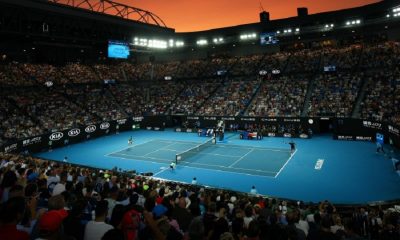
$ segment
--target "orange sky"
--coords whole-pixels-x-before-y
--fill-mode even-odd
[[[151,11],[157,15],[165,22],[167,26],[173,28],[178,32],[190,32],[243,24],[257,22],[259,21],[260,4],[260,0],[161,0],[113,0],[116,2],[123,3],[132,6]],[[283,18],[297,15],[297,7],[308,7],[310,13],[315,13],[340,9],[364,5],[370,3],[379,2],[379,0],[261,0],[263,6],[266,11],[270,12],[271,19]]]

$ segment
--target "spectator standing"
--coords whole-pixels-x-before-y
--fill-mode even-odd
[[[108,208],[108,202],[104,200],[102,200],[97,203],[95,211],[95,220],[91,221],[88,222],[85,228],[84,236],[84,240],[101,240],[101,239],[106,232],[114,228],[113,227],[113,226],[106,223],[105,222],[107,216]]]
[[[14,197],[5,202],[0,211],[0,239],[5,239],[3,240],[9,239],[28,240],[29,236],[27,232],[17,230],[17,224],[22,220],[25,210],[25,201],[24,197]]]
[[[250,193],[256,195],[257,194],[257,190],[255,186],[252,186],[251,191],[250,189]]]

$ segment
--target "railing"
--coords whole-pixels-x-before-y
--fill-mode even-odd
[[[156,25],[162,27],[167,27],[163,20],[159,17],[153,13],[148,11],[123,4],[114,2],[109,0],[47,0],[50,2],[58,4],[67,5],[73,7],[85,9],[91,11],[105,14],[115,16],[148,24]]]

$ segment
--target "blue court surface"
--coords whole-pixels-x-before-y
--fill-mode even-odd
[[[160,132],[140,130],[141,131],[127,132],[96,139],[47,152],[36,154],[36,156],[61,162],[68,155],[69,162],[89,166],[110,169],[116,166],[125,170],[135,170],[139,172],[154,172],[154,177],[159,178],[189,183],[196,176],[198,184],[244,192],[249,192],[252,186],[256,186],[258,193],[269,196],[316,202],[327,199],[334,203],[353,204],[400,199],[400,177],[394,170],[393,163],[390,158],[393,154],[387,149],[388,154],[376,154],[375,144],[370,142],[340,141],[332,140],[332,136],[318,136],[311,139],[295,139],[297,150],[291,155],[287,138],[265,138],[261,140],[240,140],[238,134],[228,132],[224,141],[216,144],[206,143],[210,138],[198,137],[196,133],[177,133],[170,130]],[[173,171],[169,169],[170,163],[176,160],[178,155],[177,168]],[[128,139],[132,135],[134,143],[128,146]]]

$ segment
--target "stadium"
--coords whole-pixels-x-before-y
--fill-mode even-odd
[[[0,239],[105,239],[178,239],[209,240],[228,239],[400,239],[400,1],[387,0],[347,9],[309,14],[307,7],[299,7],[295,17],[270,19],[270,13],[261,8],[257,22],[200,31],[178,32],[155,13],[135,7],[135,1],[128,5],[111,0],[0,0]]]

